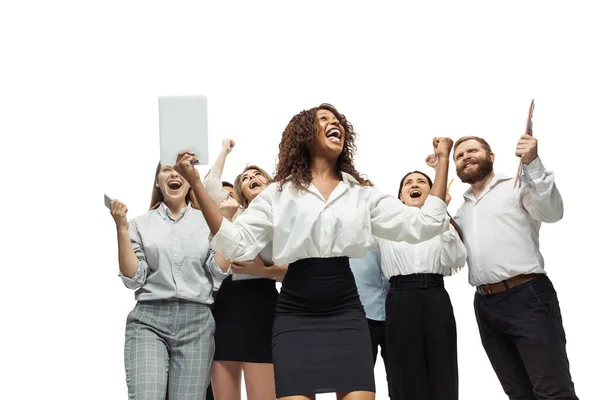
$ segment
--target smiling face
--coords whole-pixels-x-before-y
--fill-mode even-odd
[[[456,173],[463,183],[474,184],[484,179],[492,172],[493,168],[494,154],[486,150],[482,143],[474,139],[470,139],[459,143],[455,148],[454,157],[456,168]]]
[[[241,194],[248,204],[269,185],[270,180],[271,179],[258,169],[253,168],[249,168],[241,174],[238,178],[239,186],[241,190]]]
[[[431,187],[428,179],[424,174],[417,172],[408,174],[401,183],[399,199],[405,203],[406,205],[420,208],[424,204],[425,200],[429,194]]]
[[[343,149],[345,137],[345,130],[336,116],[332,111],[325,109],[318,109],[316,117],[317,119],[317,130],[314,143],[315,153],[325,156],[338,158]]]
[[[179,202],[185,202],[185,198],[188,193],[190,186],[186,180],[170,166],[162,166],[157,174],[156,179],[155,186],[159,188],[163,196],[165,202],[170,202],[174,203]]]

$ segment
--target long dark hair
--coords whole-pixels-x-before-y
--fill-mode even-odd
[[[404,182],[409,175],[416,173],[424,176],[427,180],[430,188],[432,187],[433,183],[430,177],[426,174],[420,171],[416,170],[417,171],[408,172],[401,180],[398,193],[398,198],[400,198],[401,193]]]

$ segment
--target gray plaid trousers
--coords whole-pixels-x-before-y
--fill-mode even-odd
[[[202,304],[180,299],[163,300],[138,302],[127,318],[125,341],[125,366],[129,399],[140,400],[204,400],[210,380],[212,363],[215,348],[214,341],[215,323],[209,307]]]

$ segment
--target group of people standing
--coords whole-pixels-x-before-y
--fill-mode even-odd
[[[313,399],[320,393],[336,393],[339,400],[366,400],[375,398],[374,366],[380,346],[391,399],[458,399],[457,331],[451,302],[443,280],[468,264],[470,284],[475,287],[475,312],[483,346],[509,399],[577,399],[570,374],[559,304],[539,250],[540,223],[560,221],[564,208],[552,173],[545,169],[538,155],[536,138],[521,136],[515,150],[524,168],[515,179],[493,172],[494,152],[481,137],[433,138],[433,152],[425,161],[435,171],[434,180],[421,170],[407,173],[400,181],[398,197],[384,194],[354,168],[356,133],[344,115],[327,103],[294,115],[282,134],[275,177],[256,165],[247,166],[232,184],[220,180],[226,158],[235,145],[230,138],[223,141],[222,151],[202,183],[191,152],[180,153],[176,166],[157,166],[149,212],[128,222],[126,205],[115,199],[110,206],[117,227],[120,273],[126,286],[136,290],[137,305],[126,319],[125,362],[129,399],[203,399],[212,396],[218,400],[239,400],[243,372],[248,400]],[[458,177],[470,186],[454,218],[447,213],[447,176],[452,156]],[[282,281],[279,293],[274,282]]]

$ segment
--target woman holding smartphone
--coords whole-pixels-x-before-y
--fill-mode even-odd
[[[217,264],[208,239],[210,231],[186,180],[170,166],[163,166],[159,164],[155,172],[150,210],[144,214],[129,221],[126,216],[127,206],[118,200],[110,201],[111,212],[117,228],[118,252],[120,275],[126,287],[135,290],[136,305],[127,318],[125,338],[125,365],[129,399],[178,400],[205,399],[210,377],[214,346],[214,336],[215,324],[209,307],[212,302],[213,278],[222,279],[228,275]]]

